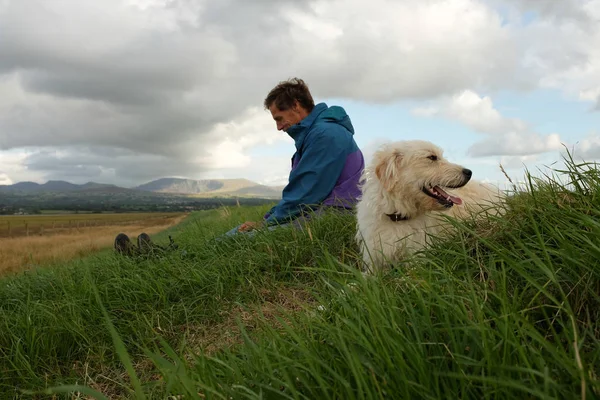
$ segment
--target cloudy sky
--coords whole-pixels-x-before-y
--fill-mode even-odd
[[[285,184],[294,142],[277,129],[268,112],[262,109],[263,98],[278,81],[296,76],[306,79],[316,100],[345,107],[356,128],[355,139],[367,157],[384,141],[420,138],[443,146],[447,157],[474,170],[475,178],[501,181],[500,162],[515,179],[522,177],[525,166],[533,170],[560,161],[565,146],[584,160],[600,159],[600,0],[108,0],[0,0],[0,185],[28,180],[41,183],[54,178],[79,183],[91,181],[132,186],[160,177],[213,178],[246,178],[268,184]]]

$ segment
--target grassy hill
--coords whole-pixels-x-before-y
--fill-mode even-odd
[[[117,398],[256,399],[350,399],[383,398],[422,399],[590,399],[600,397],[600,175],[598,170],[572,166],[559,177],[566,185],[553,178],[532,182],[531,190],[511,197],[504,217],[456,224],[457,234],[382,275],[365,279],[357,270],[353,217],[333,214],[312,222],[304,231],[288,229],[220,240],[213,240],[234,225],[248,219],[259,219],[265,207],[219,209],[196,213],[178,227],[155,239],[164,244],[169,233],[180,246],[179,250],[141,259],[120,258],[108,252],[63,265],[0,280],[0,392],[7,398],[31,398],[23,390],[84,393],[96,398]]]

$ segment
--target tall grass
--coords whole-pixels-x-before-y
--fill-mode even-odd
[[[322,251],[316,248],[307,253],[301,250],[309,247],[310,238],[301,232],[287,231],[282,235],[284,242],[273,236],[255,240],[240,238],[221,242],[210,239],[246,218],[257,217],[266,210],[260,209],[234,209],[232,215],[223,216],[217,211],[199,213],[171,232],[181,250],[146,260],[119,257],[107,252],[57,268],[36,270],[23,275],[3,279],[0,284],[0,391],[14,391],[82,381],[84,374],[101,375],[119,366],[111,337],[103,319],[100,305],[94,297],[94,287],[128,350],[134,355],[143,355],[143,347],[153,344],[158,334],[169,338],[171,343],[178,343],[187,335],[196,334],[200,327],[222,322],[227,319],[226,313],[238,303],[244,304],[259,301],[284,287],[296,287],[305,279],[294,273],[293,265],[310,264]],[[344,247],[352,227],[340,226],[349,233],[338,232],[328,245],[330,250]],[[155,238],[160,243],[166,243],[164,236]]]
[[[189,398],[246,398],[335,399],[406,398],[415,399],[498,398],[591,399],[600,397],[600,261],[600,176],[595,166],[567,160],[567,169],[537,180],[530,176],[528,189],[509,198],[503,216],[456,223],[456,234],[448,240],[435,240],[433,247],[380,276],[365,278],[356,268],[357,253],[352,240],[355,222],[351,216],[329,215],[313,222],[304,231],[286,230],[216,241],[211,239],[244,219],[258,219],[264,208],[241,208],[200,213],[172,232],[184,250],[147,260],[125,260],[108,254],[69,266],[4,280],[0,289],[0,388],[11,395],[52,386],[79,384],[113,398],[162,398],[179,395]]]

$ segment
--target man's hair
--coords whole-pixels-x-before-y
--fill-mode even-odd
[[[297,78],[293,78],[286,81],[281,81],[276,87],[271,90],[265,99],[264,104],[265,109],[269,109],[274,103],[278,109],[284,111],[292,108],[296,101],[302,107],[310,113],[314,107],[314,101],[306,83],[301,79]]]

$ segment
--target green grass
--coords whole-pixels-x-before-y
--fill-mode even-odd
[[[51,398],[53,392],[70,399],[79,393],[98,398],[166,398],[182,394],[183,398],[246,399],[359,399],[382,398],[433,399],[567,399],[600,397],[600,173],[594,166],[569,163],[568,169],[538,180],[531,179],[529,189],[510,198],[503,216],[456,224],[456,234],[449,240],[437,240],[433,248],[379,276],[365,279],[358,270],[353,217],[332,214],[310,223],[308,230],[285,230],[218,241],[211,240],[241,221],[260,218],[265,207],[235,208],[197,213],[170,232],[183,250],[143,261],[120,258],[109,252],[59,268],[38,271],[0,281],[0,388],[1,398]],[[166,243],[166,233],[156,239]]]

